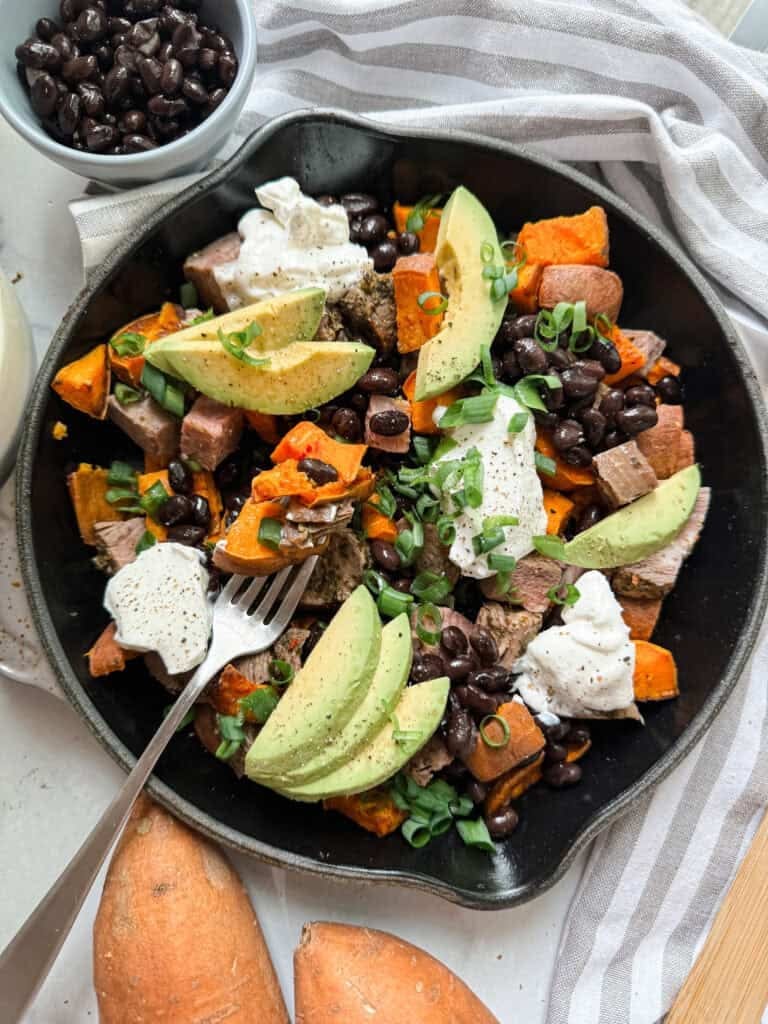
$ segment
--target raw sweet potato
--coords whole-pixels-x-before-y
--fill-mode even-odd
[[[543,493],[544,506],[547,514],[547,534],[559,535],[567,525],[576,507],[575,503],[563,494],[545,487]]]
[[[482,732],[494,745],[490,746],[479,732],[473,749],[465,762],[471,773],[481,782],[491,781],[538,753],[544,746],[544,736],[534,718],[523,704],[512,700],[498,707],[496,715],[507,723],[509,734],[505,741],[505,732],[499,722],[493,719],[482,726]]]
[[[534,313],[538,311],[539,305],[539,289],[545,265],[528,261],[518,270],[517,285],[510,293],[510,300],[518,313]]]
[[[538,302],[541,308],[553,309],[559,302],[575,303],[582,300],[586,302],[587,317],[591,320],[598,314],[606,314],[612,322],[617,320],[623,296],[623,288],[621,280],[617,274],[597,266],[571,265],[553,265],[544,269],[539,287]]]
[[[462,981],[439,961],[407,942],[392,935],[371,929],[336,923],[316,922],[305,925],[294,959],[296,1024],[370,1024],[377,1021],[381,1024],[498,1024],[498,1020]]]
[[[141,335],[148,343],[178,331],[182,327],[183,309],[171,303],[164,303],[159,312],[155,312],[142,316],[123,327],[112,336],[116,339],[127,332]],[[140,384],[145,361],[143,354],[120,356],[110,343],[109,348],[109,358],[112,371],[118,379],[131,386],[136,387]]]
[[[569,465],[560,458],[550,436],[546,431],[538,430],[535,445],[537,451],[555,462],[556,470],[554,474],[539,472],[543,484],[549,489],[569,492],[582,487],[587,487],[595,484],[595,476],[591,469]]]
[[[604,379],[607,386],[612,386],[633,374],[641,373],[646,361],[644,352],[640,349],[620,330],[618,326],[614,325],[609,335],[622,359],[621,368],[615,373],[607,375]]]
[[[649,383],[655,386],[664,376],[679,376],[681,372],[681,367],[676,363],[662,355],[647,374],[647,379]]]
[[[94,926],[94,982],[98,1003],[100,1024],[214,1024],[289,1024],[289,1019],[270,956],[251,902],[238,876],[218,849],[142,795],[136,804],[110,864]]]
[[[679,695],[677,668],[673,655],[668,649],[642,640],[636,640],[634,644],[635,648],[634,692],[636,700],[642,701],[671,699]]]
[[[123,518],[115,506],[106,501],[106,494],[109,488],[108,479],[108,470],[96,467],[86,463],[81,463],[76,471],[67,476],[67,485],[77,521],[81,539],[88,545],[96,546],[96,535],[93,528],[96,522],[118,521]]]
[[[442,325],[443,313],[430,313],[421,308],[418,302],[419,296],[426,292],[441,293],[441,284],[434,255],[430,253],[420,253],[409,256],[399,257],[392,272],[397,318],[397,348],[400,353],[415,352],[437,334]],[[427,304],[427,309],[440,302],[439,298],[431,298]]]
[[[429,210],[424,220],[424,227],[417,232],[420,244],[420,253],[434,252],[442,214],[442,208],[436,207]],[[408,219],[413,210],[413,206],[409,206],[394,202],[393,207],[393,215],[398,233],[406,232]]]
[[[271,454],[272,461],[277,464],[290,460],[300,461],[305,458],[313,458],[327,463],[337,470],[340,483],[351,484],[358,478],[366,451],[366,446],[362,444],[348,444],[337,441],[327,435],[320,427],[309,421],[301,421],[286,434]]]
[[[387,791],[381,788],[351,796],[339,796],[325,800],[323,804],[324,810],[334,810],[346,816],[364,829],[373,833],[379,837],[384,837],[395,831],[409,817],[409,812],[399,809]]]
[[[53,389],[63,400],[76,409],[94,418],[102,420],[106,417],[111,377],[106,345],[102,344],[97,346],[80,358],[64,366],[56,375],[51,385]]]
[[[439,434],[439,428],[434,424],[433,415],[438,405],[449,406],[464,396],[464,390],[459,387],[451,389],[436,397],[419,401],[415,401],[416,373],[414,370],[403,384],[402,389],[410,403],[411,423],[414,432],[424,434]]]
[[[86,654],[89,664],[89,674],[94,678],[102,677],[125,669],[127,661],[139,656],[139,652],[124,649],[115,641],[116,625],[113,621],[105,628],[91,648]]]
[[[558,217],[525,223],[516,240],[524,250],[528,262],[547,266],[553,264],[583,264],[607,267],[609,260],[609,243],[607,217],[602,207],[593,206],[582,214]]]
[[[635,598],[617,594],[617,599],[621,606],[623,619],[630,629],[630,640],[650,640],[659,618],[663,600],[650,598]]]

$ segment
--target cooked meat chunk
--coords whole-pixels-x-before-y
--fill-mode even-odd
[[[631,598],[625,595],[619,595],[618,599],[622,609],[622,617],[630,629],[630,639],[635,640],[650,640],[659,618],[662,605],[662,599]]]
[[[661,598],[671,591],[674,586],[683,563],[693,550],[705,521],[709,505],[711,493],[710,488],[702,487],[697,498],[693,511],[686,524],[674,540],[664,548],[648,558],[636,563],[618,568],[613,576],[612,586],[618,595],[636,598]]]
[[[612,322],[617,320],[623,297],[623,287],[619,275],[596,266],[560,264],[545,267],[540,283],[538,297],[540,307],[551,309],[561,302],[574,303],[585,299],[587,315],[590,319],[599,314],[606,314]]]
[[[341,532],[347,532],[345,528],[352,518],[354,510],[351,502],[345,502],[339,505],[334,505],[335,511],[334,517],[328,521],[319,517],[301,516],[295,510],[291,519],[287,519],[283,525],[281,547],[308,548],[317,549],[328,542],[330,538]],[[327,547],[322,550],[327,552]]]
[[[215,470],[225,457],[237,449],[244,426],[243,411],[234,409],[201,394],[183,419],[181,433],[181,452],[185,457],[193,459],[199,463],[202,468],[211,471]]]
[[[481,608],[476,621],[477,626],[488,631],[496,642],[499,652],[501,665],[510,670],[513,664],[524,651],[527,645],[540,630],[542,623],[542,615],[524,610],[518,610],[493,602],[488,602]]]
[[[139,401],[128,405],[123,405],[112,395],[108,402],[108,417],[119,427],[146,453],[163,465],[167,464],[178,451],[180,440],[180,419],[163,409],[153,398],[148,395]]]
[[[222,740],[215,710],[210,705],[202,704],[196,706],[194,728],[199,740],[208,751],[215,754]],[[239,779],[245,774],[245,757],[258,732],[258,726],[246,723],[243,727],[245,738],[239,749],[227,762]]]
[[[397,342],[396,313],[394,295],[394,288],[391,275],[368,271],[357,285],[350,288],[342,295],[337,304],[349,337],[361,337],[383,354],[391,353]]]
[[[152,676],[157,681],[172,695],[178,695],[192,676],[193,671],[176,674],[168,673],[162,659],[158,653],[151,651],[144,654],[144,662],[147,669]]]
[[[94,524],[93,528],[96,544],[99,550],[100,565],[108,571],[113,573],[118,571],[136,559],[136,545],[145,532],[145,521],[143,517],[135,517],[127,520],[100,522]]]
[[[382,395],[373,394],[370,398],[365,418],[365,444],[376,449],[396,454],[404,454],[408,452],[410,446],[411,428],[408,403],[404,400]],[[407,423],[404,429],[394,434],[388,434],[373,429],[372,422],[376,423],[373,417],[385,416],[393,413],[398,415],[401,420],[404,416]]]
[[[557,561],[533,552],[521,559],[512,574],[510,590],[500,593],[496,585],[496,576],[481,581],[481,588],[485,596],[493,600],[522,606],[526,611],[538,613],[546,612],[550,604],[547,594],[553,587],[557,587],[562,580],[563,566]]]
[[[345,328],[341,313],[337,305],[328,303],[322,316],[315,335],[315,340],[326,341],[345,340],[349,340],[349,336]]]
[[[650,330],[634,330],[624,329],[623,332],[646,357],[646,361],[641,371],[641,375],[646,375],[663,353],[666,347],[666,341]]]
[[[452,763],[454,759],[440,736],[436,733],[428,742],[411,760],[406,766],[404,770],[419,786],[423,787],[427,786],[435,774]]]
[[[415,568],[417,573],[428,571],[447,578],[454,584],[460,575],[458,567],[451,562],[448,556],[449,548],[440,543],[437,528],[434,523],[424,523],[424,545],[415,561]]]
[[[683,408],[678,405],[662,404],[657,407],[658,421],[655,425],[637,436],[636,442],[639,449],[652,467],[658,479],[667,479],[680,469],[692,464],[694,460],[694,446],[692,434],[684,429]]]
[[[444,631],[449,627],[457,627],[469,638],[475,629],[474,624],[462,614],[448,607],[441,606],[439,610],[441,614],[441,627]],[[414,607],[411,613],[411,622],[412,636],[415,649],[424,652],[436,652],[438,645],[429,645],[420,640],[416,632],[416,611]]]
[[[302,648],[309,635],[309,630],[293,626],[288,628],[276,643],[266,651],[253,655],[248,655],[235,659],[232,663],[236,669],[254,683],[263,683],[268,681],[270,665],[273,660],[280,660],[284,661],[293,668],[295,673],[302,667]]]
[[[368,547],[353,531],[346,529],[331,536],[327,551],[320,558],[311,576],[306,590],[300,602],[303,608],[322,608],[345,601],[362,582],[363,574],[369,564]]]
[[[652,466],[640,451],[635,441],[629,441],[594,456],[592,465],[597,475],[597,484],[601,494],[607,503],[615,509],[628,504],[653,490],[658,482]]]
[[[241,238],[237,232],[232,232],[188,257],[184,265],[185,276],[196,287],[201,305],[212,308],[218,313],[227,312],[228,306],[215,277],[215,268],[236,260],[240,254]]]

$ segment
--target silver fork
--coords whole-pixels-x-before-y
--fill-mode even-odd
[[[265,650],[275,642],[286,628],[311,575],[318,556],[313,556],[298,567],[291,566],[271,577],[250,578],[234,575],[225,586],[214,604],[212,640],[206,657],[175,702],[127,778],[122,788],[66,868],[0,956],[0,1021],[4,1024],[17,1024],[49,972],[103,863],[124,825],[137,798],[157,761],[180,724],[214,674],[233,658]],[[255,609],[250,611],[265,586],[266,591]]]

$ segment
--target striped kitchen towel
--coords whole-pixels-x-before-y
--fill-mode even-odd
[[[515,141],[587,169],[677,238],[717,286],[737,296],[735,319],[750,332],[751,349],[764,386],[768,381],[768,336],[752,311],[768,316],[768,187],[768,56],[734,47],[681,4],[668,0],[481,0],[313,0],[292,4],[259,1],[260,68],[239,129],[242,135],[290,109],[321,104],[364,112],[389,124],[463,129]],[[649,797],[597,840],[563,933],[549,1004],[550,1024],[652,1024],[663,1016],[688,970],[768,799],[766,687],[768,652],[765,639],[721,716],[687,760]],[[87,265],[97,263],[126,228],[179,186],[171,181],[151,190],[73,203]]]

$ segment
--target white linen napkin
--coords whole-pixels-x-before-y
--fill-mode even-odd
[[[768,315],[765,268],[768,264],[768,141],[765,134],[768,94],[768,57],[733,46],[682,5],[672,0],[485,0],[412,0],[304,0],[303,4],[258,3],[260,67],[238,131],[243,135],[278,113],[317,103],[360,111],[391,124],[461,128],[524,143],[536,150],[580,165],[677,238],[728,297],[728,307],[749,348],[763,388],[768,387],[768,328],[757,314]],[[692,962],[768,800],[766,679],[768,637],[764,631],[749,669],[708,734],[670,777],[593,844],[588,866],[564,929],[549,1004],[550,1024],[653,1024],[666,1012]],[[86,270],[98,264],[129,228],[191,180],[184,179],[122,194],[81,199],[72,204]],[[18,589],[13,609],[0,608],[6,643],[23,611]],[[38,660],[34,680],[54,691],[57,685]],[[37,656],[34,643],[27,643],[27,668]]]

